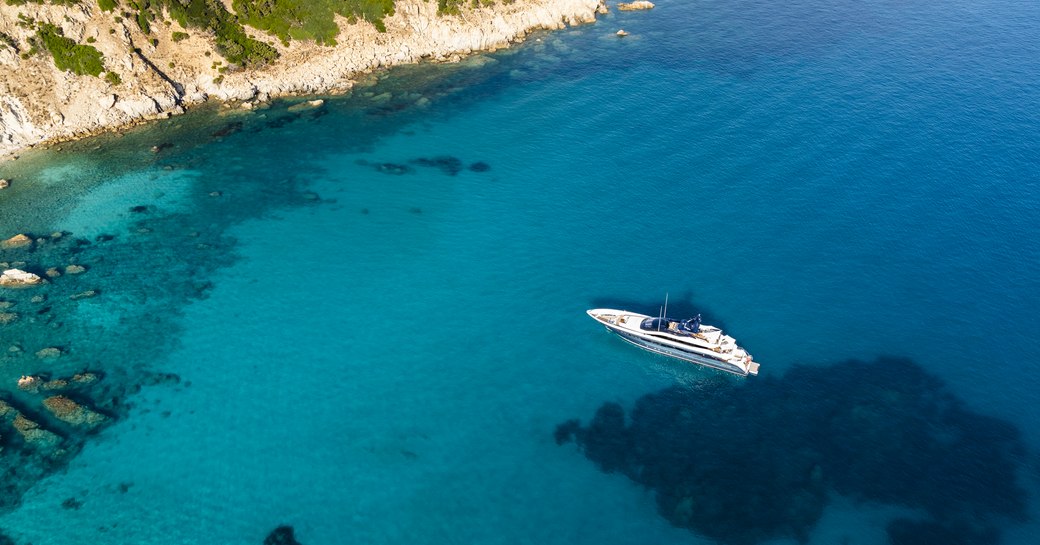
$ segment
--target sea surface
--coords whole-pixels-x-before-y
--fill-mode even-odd
[[[278,525],[292,525],[300,544],[494,544],[1034,544],[1040,542],[1040,77],[1040,3],[1022,0],[733,0],[659,1],[651,12],[611,12],[594,24],[534,35],[524,45],[450,65],[405,67],[373,75],[347,96],[277,101],[253,111],[211,105],[137,130],[34,151],[0,167],[13,186],[0,192],[0,239],[25,231],[39,240],[31,247],[0,251],[0,260],[37,272],[76,263],[86,272],[56,276],[46,286],[0,293],[18,319],[0,327],[0,398],[61,438],[58,446],[41,447],[0,417],[1,531],[19,544],[259,544]],[[656,315],[667,296],[670,316],[697,314],[735,336],[763,364],[758,378],[733,376],[640,352],[593,324],[584,310],[605,305]],[[63,395],[107,418],[97,428],[53,418],[40,403],[53,393],[18,390],[18,377],[67,378],[85,371],[98,381],[73,383]]]

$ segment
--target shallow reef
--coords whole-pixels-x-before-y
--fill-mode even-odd
[[[998,543],[1000,524],[1026,519],[1026,494],[1016,481],[1027,452],[1018,429],[1008,422],[973,412],[947,391],[940,380],[906,358],[881,358],[869,363],[850,361],[824,367],[798,366],[780,378],[762,377],[753,380],[717,382],[694,389],[676,386],[640,398],[628,415],[618,403],[604,403],[586,427],[574,419],[556,427],[556,443],[576,442],[586,457],[606,472],[618,472],[655,491],[658,510],[670,522],[729,545],[749,545],[779,538],[807,540],[833,493],[864,502],[895,505],[922,514],[921,519],[897,518],[886,529],[891,544],[932,543],[983,545]]]
[[[305,190],[307,177],[316,173],[305,164],[286,166],[278,154],[261,151],[247,162],[213,161],[209,150],[192,145],[191,134],[208,134],[231,138],[245,126],[238,121],[187,128],[183,139],[157,133],[160,127],[129,135],[111,150],[100,149],[69,158],[69,162],[97,162],[102,178],[118,178],[123,170],[144,175],[157,194],[165,184],[184,194],[183,208],[167,206],[161,198],[143,196],[139,201],[96,211],[104,218],[92,232],[78,233],[66,228],[64,215],[12,214],[0,218],[0,240],[11,242],[0,247],[0,270],[17,269],[39,276],[44,282],[25,287],[0,287],[0,470],[7,476],[0,488],[0,512],[17,506],[26,490],[47,475],[64,468],[90,438],[131,413],[134,395],[149,386],[188,387],[175,375],[160,371],[165,354],[177,346],[182,307],[206,296],[212,287],[211,273],[236,262],[235,241],[225,235],[227,227],[275,208],[322,204],[320,197]],[[57,210],[68,210],[78,195],[59,200],[63,187],[33,193]],[[209,177],[185,177],[178,170],[206,167]],[[150,151],[153,142],[176,142],[176,146],[163,146],[161,155]],[[25,171],[21,177],[31,184],[33,172]],[[62,164],[64,157],[55,157],[49,168]]]

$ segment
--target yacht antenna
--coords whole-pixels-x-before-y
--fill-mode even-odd
[[[663,307],[659,307],[659,319],[657,323],[657,331],[660,332],[661,323],[666,316],[667,310],[668,297],[668,293],[666,293],[665,303]]]

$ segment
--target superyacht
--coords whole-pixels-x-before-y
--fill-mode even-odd
[[[671,319],[664,316],[655,317],[627,311],[601,308],[588,310],[587,314],[626,341],[649,351],[744,376],[758,374],[759,365],[746,350],[737,345],[734,338],[723,333],[719,328],[701,323],[700,314],[693,318],[682,320]]]

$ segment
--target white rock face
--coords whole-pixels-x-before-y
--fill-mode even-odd
[[[31,286],[43,283],[43,279],[35,274],[17,269],[9,269],[4,271],[0,277],[0,286],[9,287],[18,287]]]
[[[337,17],[341,31],[333,48],[295,40],[286,48],[277,40],[248,28],[249,32],[273,43],[281,56],[274,64],[259,70],[231,71],[219,77],[212,63],[221,59],[214,51],[213,38],[197,31],[181,29],[177,23],[153,22],[151,35],[143,35],[132,18],[114,24],[112,14],[101,12],[95,2],[82,2],[68,7],[39,3],[12,6],[0,1],[0,31],[25,48],[34,31],[17,26],[20,14],[61,26],[66,36],[84,42],[88,37],[105,58],[105,68],[118,74],[123,82],[116,86],[94,76],[79,76],[58,70],[45,53],[23,59],[9,48],[0,47],[0,159],[27,146],[49,139],[68,138],[166,114],[183,112],[181,105],[191,105],[211,98],[248,101],[292,93],[338,92],[350,89],[357,74],[378,68],[425,59],[450,60],[474,51],[500,49],[538,29],[552,29],[593,21],[602,0],[517,0],[485,7],[466,7],[463,16],[439,16],[436,2],[425,0],[397,0],[395,14],[385,19],[386,33],[379,33],[373,25],[363,21],[353,24]],[[187,32],[190,38],[173,43],[172,31]],[[131,45],[140,47],[150,66],[131,52]],[[160,67],[165,77],[160,76],[153,67]]]

